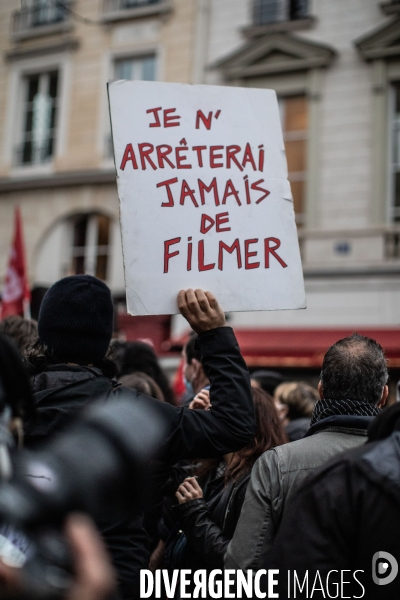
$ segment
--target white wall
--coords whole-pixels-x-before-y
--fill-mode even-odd
[[[209,60],[214,61],[233,51],[243,43],[243,36],[240,28],[251,23],[251,2],[248,0],[211,0],[211,22],[209,50]]]

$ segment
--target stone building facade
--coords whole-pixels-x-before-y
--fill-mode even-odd
[[[371,330],[391,348],[392,366],[400,366],[400,0],[99,0],[24,0],[6,0],[0,6],[0,211],[0,275],[5,272],[15,205],[21,206],[26,239],[30,278],[34,291],[34,306],[38,305],[42,293],[56,278],[84,270],[106,279],[118,303],[123,304],[124,286],[118,222],[118,202],[111,152],[105,81],[117,78],[273,88],[278,95],[302,253],[308,310],[267,313],[236,313],[230,316],[251,365],[318,367],[326,342],[338,332]],[[273,332],[276,337],[281,329],[289,341],[281,352],[265,350]],[[179,336],[184,330],[182,319],[173,317],[172,334]],[[169,320],[156,325],[163,328],[162,338],[168,337]],[[316,340],[305,353],[303,339]]]
[[[12,232],[14,207],[20,205],[25,233],[30,281],[33,289],[33,310],[34,314],[43,293],[56,279],[69,274],[87,272],[102,278],[109,284],[116,299],[124,299],[124,281],[118,219],[119,210],[112,153],[106,87],[107,80],[120,78],[192,82],[194,67],[195,1],[189,0],[33,0],[22,3],[17,0],[6,0],[0,7],[0,126],[2,145],[0,152],[0,273],[4,275]]]

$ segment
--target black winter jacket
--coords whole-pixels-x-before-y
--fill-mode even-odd
[[[318,573],[326,589],[326,582],[329,571],[336,571],[329,576],[331,597],[334,597],[334,582],[346,581],[339,597],[363,597],[369,600],[397,600],[400,595],[400,576],[397,572],[400,554],[400,405],[385,410],[372,422],[369,432],[370,443],[345,453],[314,473],[305,483],[283,520],[265,568],[279,567],[281,574],[280,598],[294,597],[292,588],[290,597],[287,590],[287,570],[296,570],[301,582],[308,569],[309,595],[314,580]],[[297,590],[297,598],[307,598],[306,589],[301,593]],[[313,598],[324,598],[322,592],[314,592]]]
[[[249,472],[237,481],[230,482],[216,495],[207,502],[204,498],[192,500],[174,507],[175,516],[179,519],[179,523],[187,539],[186,558],[184,568],[197,569],[224,569],[224,557],[229,542],[233,536],[240,514],[250,476]]]
[[[26,425],[26,444],[32,447],[64,428],[90,402],[97,399],[111,399],[129,395],[134,402],[153,403],[163,414],[169,430],[159,456],[164,462],[173,463],[184,458],[200,458],[217,457],[229,452],[238,450],[248,444],[255,436],[255,419],[248,372],[231,328],[223,327],[202,333],[198,337],[203,366],[211,384],[212,409],[208,411],[194,411],[159,402],[145,395],[124,387],[104,375],[98,368],[62,365],[54,365],[33,378],[34,394],[38,418]],[[149,555],[141,516],[128,515],[122,520],[108,514],[100,525],[119,577],[121,596],[127,600],[139,597],[139,568],[147,567]]]

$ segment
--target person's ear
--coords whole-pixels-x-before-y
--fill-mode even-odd
[[[377,408],[383,408],[386,403],[389,391],[389,389],[387,385],[386,384],[383,388],[382,395],[380,400],[377,406],[379,407]]]
[[[321,400],[324,399],[324,395],[323,390],[322,383],[320,380],[318,384],[318,389],[319,395]]]

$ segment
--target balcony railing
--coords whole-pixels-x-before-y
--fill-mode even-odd
[[[309,17],[308,8],[308,0],[253,0],[253,23],[255,26],[259,26],[276,23],[301,19],[305,19]]]
[[[314,272],[322,273],[337,272],[350,273],[357,270],[364,272],[372,271],[376,272],[400,270],[400,224],[395,223],[391,225],[365,229],[325,231],[299,229],[298,233],[303,266],[307,273]]]
[[[103,11],[104,14],[113,13],[119,11],[133,9],[142,9],[151,8],[160,5],[166,4],[166,0],[104,0]]]
[[[56,0],[48,0],[48,2],[37,5],[26,7],[14,12],[12,28],[14,34],[19,34],[36,28],[49,26],[68,20],[68,6],[71,2],[68,0],[64,0],[63,2]]]

